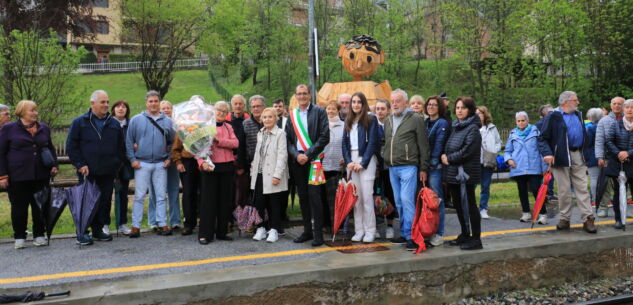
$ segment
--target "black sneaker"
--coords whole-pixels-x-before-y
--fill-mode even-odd
[[[157,235],[168,236],[168,235],[172,235],[172,231],[168,226],[158,227]]]
[[[469,240],[468,241],[461,244],[460,247],[461,250],[476,250],[483,249],[482,243],[480,238],[469,238]]]
[[[407,239],[402,236],[399,236],[401,237],[391,239],[390,241],[393,243],[398,244],[403,244],[407,243]]]
[[[406,243],[406,250],[410,251],[414,251],[418,249],[419,245],[412,240],[407,240]]]
[[[90,236],[89,234],[84,234],[82,237],[78,238],[77,239],[76,244],[83,246],[91,245],[93,244],[93,240]]]
[[[96,231],[92,233],[92,238],[97,241],[112,241],[113,239],[112,235],[106,233],[102,231]]]
[[[456,239],[449,241],[449,245],[454,246],[458,246],[468,241],[469,237],[464,235],[460,234]]]

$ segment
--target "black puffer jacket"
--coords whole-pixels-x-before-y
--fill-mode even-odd
[[[623,119],[618,121],[614,121],[612,127],[608,130],[606,144],[609,153],[604,155],[609,156],[605,175],[612,177],[617,177],[622,169],[626,172],[627,177],[633,177],[633,165],[631,159],[633,159],[633,131],[627,131],[624,126]],[[629,161],[622,163],[618,161],[617,154],[622,151],[627,151],[629,155]]]
[[[443,167],[443,178],[445,182],[452,184],[460,184],[456,179],[458,168],[461,164],[465,171],[470,177],[466,184],[476,184],[480,183],[481,169],[480,161],[481,137],[479,130],[481,123],[478,115],[472,115],[462,122],[455,120],[452,125],[452,131],[445,145],[445,153],[448,157],[449,165]]]

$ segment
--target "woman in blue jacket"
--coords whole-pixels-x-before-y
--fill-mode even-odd
[[[442,182],[442,165],[440,161],[440,157],[444,152],[444,146],[449,135],[450,131],[450,124],[443,118],[447,109],[440,96],[433,96],[428,98],[424,106],[425,113],[430,117],[426,120],[430,154],[429,181],[429,187],[440,197],[440,220],[437,233],[432,236],[430,242],[434,247],[443,244],[445,210],[443,189]]]
[[[542,180],[542,175],[546,168],[546,164],[542,162],[542,157],[538,148],[538,137],[540,133],[536,126],[529,124],[529,118],[526,112],[522,111],[515,114],[517,127],[512,130],[507,141],[504,156],[505,162],[510,166],[510,177],[516,181],[523,213],[520,222],[527,222],[531,221],[531,217],[528,192],[528,187],[536,199]],[[547,224],[546,208],[543,205],[538,220],[538,224]]]
[[[379,132],[379,127],[375,116],[369,114],[369,106],[366,98],[363,93],[357,92],[352,96],[350,110],[346,118],[343,139],[343,156],[347,169],[348,175],[357,186],[358,199],[354,208],[354,214],[355,234],[351,240],[357,242],[363,241],[369,244],[375,240],[376,226],[373,197],[373,187],[376,173],[377,159],[375,155],[379,146],[380,137]]]

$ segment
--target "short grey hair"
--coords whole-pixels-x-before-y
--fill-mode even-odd
[[[528,112],[522,111],[518,111],[520,112],[516,112],[515,117],[515,119],[517,119],[522,116],[525,117],[526,120],[529,121],[529,117],[527,113]]]
[[[565,101],[569,100],[571,96],[577,96],[577,94],[575,92],[571,91],[565,91],[561,93],[558,100],[559,106],[562,106],[565,102]]]
[[[540,106],[538,109],[539,114],[544,117],[554,108],[549,104],[547,104]]]
[[[148,98],[154,96],[158,97],[159,101],[161,98],[160,93],[155,90],[149,90],[145,95],[145,100],[147,101]]]
[[[408,95],[405,91],[399,88],[397,88],[390,93],[393,94],[400,94],[404,99],[408,103],[409,100]]]
[[[628,105],[633,104],[633,99],[628,99],[624,101],[623,106],[627,106]]]
[[[264,105],[265,105],[265,98],[263,96],[259,95],[254,95],[249,98],[249,105],[251,105],[254,100],[261,100]]]
[[[227,102],[223,101],[218,101],[214,104],[214,108],[223,108],[227,110],[228,112],[229,108],[229,104]]]
[[[0,104],[0,112],[9,111],[10,111],[10,108],[7,106],[3,104]]]
[[[591,122],[596,123],[604,116],[604,114],[601,108],[590,108],[587,113],[587,117]]]
[[[108,96],[107,92],[103,90],[95,90],[90,96],[90,102],[96,102],[101,94]]]

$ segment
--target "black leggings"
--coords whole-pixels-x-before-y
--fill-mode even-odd
[[[41,216],[40,210],[33,197],[35,193],[43,189],[48,182],[47,180],[36,180],[34,181],[10,181],[8,192],[9,198],[11,205],[11,216],[15,239],[26,239],[26,233],[28,218],[28,208],[31,207],[31,211],[33,222],[33,237],[40,237],[45,235],[45,225],[44,220]]]
[[[272,228],[278,231],[281,230],[281,204],[283,200],[284,192],[280,192],[268,194],[263,194],[263,175],[258,173],[254,193],[254,205],[263,221],[268,214],[268,221],[264,221],[257,226],[260,227],[265,227],[267,230]]]
[[[528,189],[531,191],[535,199],[536,199],[540,186],[542,182],[542,175],[521,175],[511,178],[516,181],[520,200],[522,208],[522,212],[526,213],[530,213],[530,209]],[[545,215],[547,213],[545,204],[543,205],[540,212],[541,215]]]
[[[480,238],[481,230],[481,218],[478,206],[477,206],[475,194],[475,184],[467,184],[466,189],[467,203],[461,203],[461,184],[449,184],[448,187],[451,196],[455,201],[453,202],[455,207],[460,224],[463,237],[464,236],[471,236],[475,238]],[[466,204],[468,207],[470,228],[466,225],[462,204]]]

